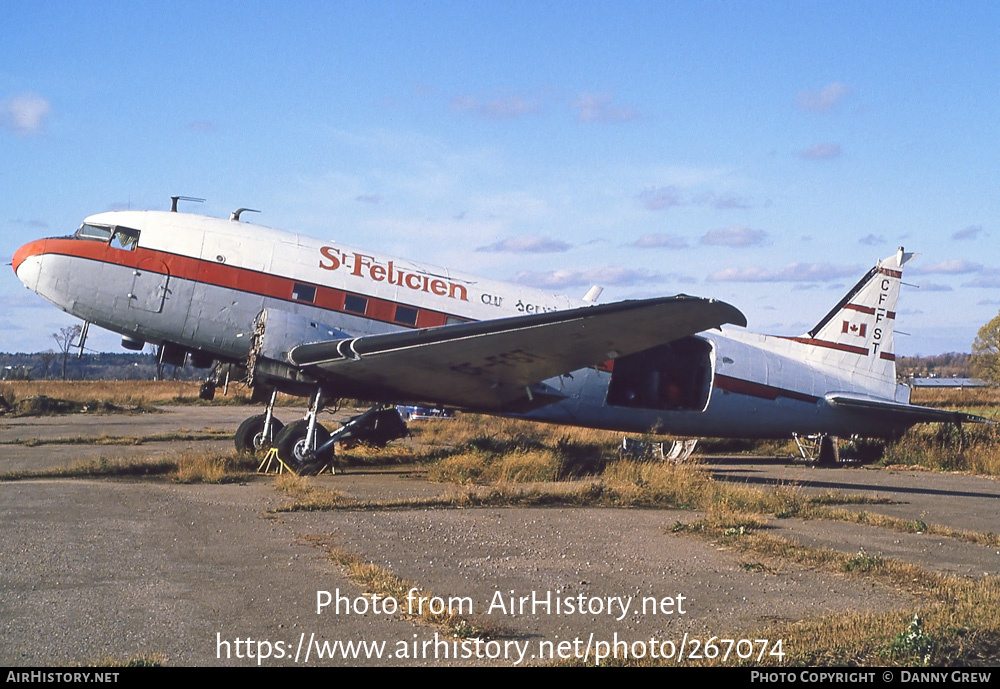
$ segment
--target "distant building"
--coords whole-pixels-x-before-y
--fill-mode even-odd
[[[930,388],[953,389],[978,388],[989,387],[989,384],[984,380],[976,378],[917,378],[915,377],[910,379],[910,383],[913,388]]]

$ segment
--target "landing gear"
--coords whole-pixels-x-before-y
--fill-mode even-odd
[[[234,438],[235,445],[238,452],[253,454],[264,451],[273,446],[276,439],[284,425],[273,416],[273,408],[276,397],[276,391],[272,391],[265,413],[250,417],[243,421],[236,431]]]
[[[330,463],[337,442],[365,442],[381,446],[395,439],[408,435],[407,427],[395,407],[378,405],[361,414],[351,418],[332,433],[318,423],[317,418],[324,405],[323,389],[316,387],[305,418],[284,426],[271,415],[277,392],[272,391],[265,413],[248,418],[240,426],[235,435],[235,443],[238,451],[253,453],[273,449],[284,464],[297,473],[323,467]],[[260,385],[254,388],[255,395],[260,394]]]
[[[329,442],[331,435],[316,419],[323,406],[322,388],[317,389],[305,419],[293,423],[284,428],[275,439],[275,445],[280,459],[292,468],[298,470],[315,461],[323,461],[333,451],[333,444]]]
[[[840,461],[838,437],[826,434],[803,436],[792,434],[797,445],[802,459],[817,466],[832,467],[838,466]]]
[[[308,440],[309,420],[300,420],[284,427],[275,440],[274,446],[277,450],[279,458],[291,467],[297,470],[316,460],[324,460],[328,455],[328,451],[319,456],[316,451],[330,439],[330,433],[322,426],[317,424],[314,430],[312,441]]]
[[[270,430],[266,428],[267,413],[250,417],[243,421],[236,431],[234,439],[237,451],[244,453],[255,454],[266,450],[273,446],[275,439],[283,429],[284,424],[275,418],[271,418]]]

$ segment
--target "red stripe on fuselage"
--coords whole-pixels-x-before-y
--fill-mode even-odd
[[[876,308],[854,304],[848,304],[843,307],[846,310],[851,310],[856,311],[870,315],[876,315]],[[889,319],[895,319],[896,313],[893,311],[887,311],[884,316]]]
[[[415,327],[394,321],[396,302],[300,279],[286,277],[153,249],[138,247],[133,250],[115,248],[104,242],[69,238],[37,240],[21,247],[15,254],[14,269],[29,256],[53,254],[85,259],[137,269],[143,264],[143,270],[149,270],[150,259],[160,260],[172,277],[306,305],[395,324],[404,327]],[[445,325],[449,317],[471,319],[444,312],[408,304],[402,304],[419,310],[415,328]],[[367,309],[364,315],[344,310],[345,300],[349,294],[367,298]],[[316,288],[314,301],[294,299],[292,293],[295,283]]]
[[[869,355],[869,350],[865,348],[861,347],[812,338],[796,337],[788,337],[787,339],[804,344],[853,353],[865,356]]]
[[[715,387],[724,391],[772,400],[782,397],[810,403],[815,403],[819,398],[815,396],[724,375],[716,373],[714,379]]]

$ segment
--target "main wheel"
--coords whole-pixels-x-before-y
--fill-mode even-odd
[[[285,426],[275,439],[274,445],[277,449],[279,458],[290,466],[297,469],[305,465],[310,459],[306,442],[308,427],[308,421],[300,420]],[[329,440],[330,434],[323,426],[317,423],[314,434],[313,449],[320,447]],[[325,455],[314,459],[324,459]]]
[[[264,437],[264,426],[266,415],[262,414],[247,418],[239,426],[234,437],[234,442],[238,452],[253,454],[270,448],[284,426],[278,419],[272,417],[271,424],[271,431],[269,439]]]

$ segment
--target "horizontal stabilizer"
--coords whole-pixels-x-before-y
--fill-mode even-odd
[[[902,418],[911,423],[928,422],[957,423],[979,423],[996,424],[997,422],[987,418],[966,413],[890,401],[856,394],[838,393],[827,394],[825,399],[834,406],[861,410],[877,414],[883,414],[897,419]]]

